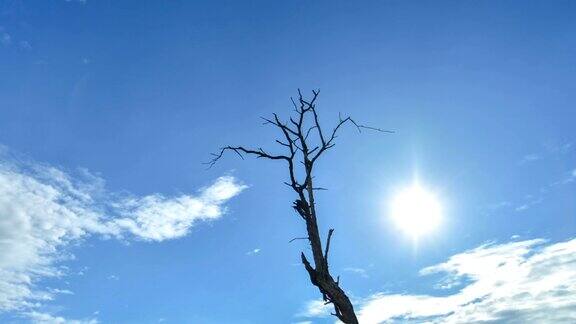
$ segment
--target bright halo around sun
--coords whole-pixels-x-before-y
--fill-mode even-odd
[[[410,187],[404,189],[398,192],[393,198],[390,211],[392,219],[396,226],[414,239],[418,239],[421,236],[429,233],[433,231],[438,227],[442,220],[442,207],[436,196],[432,193],[423,188],[419,184],[415,184]]]

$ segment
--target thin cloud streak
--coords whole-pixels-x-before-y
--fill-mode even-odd
[[[343,271],[348,272],[359,275],[360,276],[363,278],[368,278],[369,276],[366,270],[362,268],[351,267],[347,267],[343,269]]]

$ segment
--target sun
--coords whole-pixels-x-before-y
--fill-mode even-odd
[[[390,214],[393,221],[398,228],[415,239],[421,236],[429,233],[433,231],[438,227],[442,220],[442,207],[439,201],[435,195],[421,186],[417,182],[411,186],[400,191],[394,196],[391,203]]]

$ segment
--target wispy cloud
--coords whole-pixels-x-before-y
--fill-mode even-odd
[[[548,159],[552,157],[559,157],[567,154],[573,151],[574,145],[570,142],[545,142],[540,148],[537,153],[528,153],[523,156],[519,159],[518,164],[521,165],[528,164],[537,161]]]
[[[260,248],[256,248],[254,249],[247,252],[246,251],[246,255],[250,256],[255,255],[259,253],[260,253],[261,249]]]
[[[7,46],[11,44],[12,42],[12,36],[3,28],[5,27],[0,26],[0,45]]]
[[[515,207],[515,211],[520,212],[527,210],[530,208],[543,202],[544,199],[542,194],[541,193],[539,197],[535,197],[532,195],[526,195],[524,198],[524,202]]]
[[[199,196],[185,195],[174,197],[167,197],[157,194],[141,197],[130,197],[111,204],[114,209],[120,216],[106,222],[106,230],[115,235],[128,232],[138,238],[151,241],[161,241],[181,237],[186,235],[195,222],[213,220],[219,218],[223,213],[222,204],[242,191],[246,187],[236,182],[235,178],[229,177],[221,177],[209,187],[204,188]]]
[[[542,158],[540,155],[536,154],[527,154],[520,159],[519,164],[524,164],[536,161],[541,159]]]
[[[568,174],[561,180],[554,183],[553,185],[558,185],[574,183],[572,182],[576,181],[576,169],[571,170],[573,171],[568,172]]]
[[[28,50],[32,49],[32,48],[31,44],[27,41],[25,40],[21,40],[23,41],[19,41],[18,44],[19,48],[26,50]]]
[[[13,47],[11,46],[16,45],[15,47],[22,50],[28,50],[32,49],[32,46],[29,41],[25,40],[21,40],[15,39],[14,35],[10,31],[10,33],[2,26],[0,26],[0,47]]]
[[[58,316],[54,316],[50,314],[33,311],[25,314],[33,323],[38,324],[97,324],[99,323],[97,319],[79,319],[81,320],[65,318]]]
[[[66,276],[68,270],[61,263],[72,257],[66,248],[91,236],[111,237],[126,240],[160,241],[182,237],[198,222],[219,219],[225,212],[225,203],[246,188],[234,178],[229,176],[219,178],[211,185],[202,189],[195,195],[166,196],[159,194],[144,196],[122,196],[106,191],[102,179],[84,170],[74,177],[59,169],[38,163],[11,158],[5,148],[0,147],[0,312],[14,312],[27,315],[34,321],[56,323],[62,322],[58,317],[37,312],[38,307],[55,298],[60,291],[42,286],[42,279]]]
[[[556,323],[574,323],[576,319],[576,239],[552,244],[539,239],[499,244],[488,244],[450,257],[447,262],[423,269],[420,275],[441,274],[445,276],[444,281],[450,281],[457,285],[462,285],[458,291],[452,294],[437,296],[425,294],[395,294],[381,293],[375,294],[361,301],[359,307],[359,319],[361,323],[382,323],[396,320],[403,322],[409,321],[439,323],[494,323],[498,322],[515,323],[533,323],[537,322]]]
[[[364,278],[368,278],[369,277],[367,272],[366,270],[362,268],[352,267],[347,267],[343,269],[343,271],[353,273],[358,275]]]
[[[312,300],[307,302],[303,310],[295,316],[302,317],[316,318],[323,317],[328,317],[333,309],[333,306],[330,304],[326,304],[321,298],[316,300]]]
[[[573,183],[576,181],[576,169],[567,172],[557,180],[548,184],[541,186],[539,190],[532,194],[525,195],[522,199],[519,199],[515,202],[503,201],[485,206],[485,212],[492,213],[503,210],[513,210],[517,212],[523,212],[528,210],[531,208],[544,202],[548,195],[559,189],[559,187]]]
[[[547,153],[550,154],[566,154],[574,150],[574,144],[570,142],[562,141],[558,141],[556,142],[549,142],[544,145]]]

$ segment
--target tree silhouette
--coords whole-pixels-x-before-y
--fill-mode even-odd
[[[339,277],[335,280],[330,272],[328,260],[331,240],[334,232],[332,228],[328,231],[324,250],[319,232],[315,202],[315,191],[324,189],[314,185],[314,179],[313,175],[315,164],[325,152],[335,146],[334,142],[340,128],[346,124],[352,124],[360,133],[363,128],[381,132],[390,132],[379,129],[358,124],[350,117],[343,118],[339,116],[339,121],[330,133],[325,134],[320,124],[316,108],[319,91],[312,91],[313,96],[310,100],[306,100],[298,89],[298,101],[291,100],[297,116],[289,118],[288,122],[284,122],[274,113],[272,118],[262,118],[265,124],[274,126],[281,131],[281,139],[276,139],[276,143],[282,146],[287,153],[282,155],[273,155],[260,148],[254,149],[241,146],[226,146],[220,149],[207,164],[211,167],[228,151],[233,151],[243,159],[245,154],[267,159],[285,161],[288,167],[290,181],[284,183],[294,190],[298,197],[293,203],[293,208],[306,224],[307,237],[292,239],[307,239],[311,247],[314,265],[313,267],[305,254],[301,252],[301,260],[310,278],[311,283],[318,288],[326,304],[332,303],[334,308],[333,315],[345,323],[358,323],[353,306],[349,298],[340,286]]]

